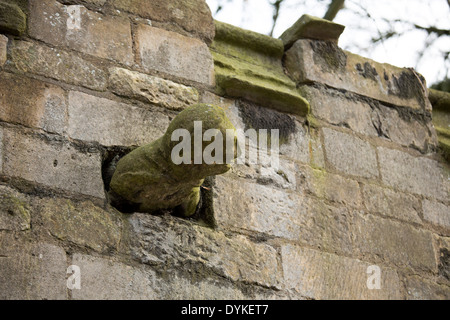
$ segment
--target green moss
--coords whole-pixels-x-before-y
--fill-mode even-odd
[[[177,115],[170,124],[164,136],[152,143],[136,149],[124,157],[117,163],[117,167],[112,177],[110,187],[110,195],[113,203],[117,208],[129,206],[139,212],[155,212],[175,209],[185,216],[190,216],[195,213],[200,196],[200,187],[206,177],[224,173],[230,169],[230,164],[194,164],[194,121],[201,121],[203,134],[207,129],[218,129],[225,138],[228,129],[236,130],[226,116],[224,110],[219,107],[206,104],[197,104],[186,109]],[[173,148],[181,142],[171,140],[172,134],[176,129],[185,129],[191,134],[191,164],[183,164],[177,165],[172,162],[171,155]],[[202,151],[208,146],[211,142],[203,142]]]
[[[0,1],[0,32],[2,32],[18,36],[22,35],[26,29],[26,16],[24,12],[17,5],[13,3],[8,3],[4,1]]]

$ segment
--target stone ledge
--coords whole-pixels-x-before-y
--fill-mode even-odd
[[[211,47],[215,66],[217,91],[222,95],[227,95],[237,98],[243,98],[261,105],[281,111],[298,114],[303,116],[308,113],[309,105],[296,88],[296,84],[285,74],[282,66],[283,44],[281,40],[276,39],[216,21],[216,37]]]
[[[300,84],[315,82],[321,83],[331,87],[348,91],[393,105],[410,109],[422,114],[430,114],[431,106],[428,100],[428,94],[424,78],[412,69],[396,67],[388,64],[379,63],[367,58],[342,50],[334,43],[330,41],[318,41],[303,39],[297,41],[285,54],[285,66],[293,80]]]
[[[445,157],[450,161],[450,93],[433,89],[429,89],[429,99],[433,107],[432,118],[433,116],[433,123],[435,127],[438,137],[439,144],[444,153]]]
[[[280,38],[283,42],[285,50],[289,49],[297,40],[302,39],[309,39],[329,41],[338,42],[340,36],[344,30],[345,26],[323,19],[312,16],[305,14],[292,26],[283,33]]]

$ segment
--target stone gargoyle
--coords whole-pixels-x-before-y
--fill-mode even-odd
[[[176,210],[180,215],[188,217],[194,214],[200,199],[200,187],[206,177],[225,173],[232,167],[225,157],[230,154],[223,151],[223,161],[219,161],[208,164],[204,161],[198,162],[198,158],[194,159],[195,150],[203,152],[208,146],[214,142],[224,147],[226,139],[233,133],[232,140],[233,150],[232,159],[236,158],[236,131],[222,108],[207,104],[196,104],[179,113],[171,122],[165,134],[154,142],[136,149],[120,159],[111,180],[109,194],[112,204],[119,208],[127,207],[137,212],[145,212],[152,213],[167,210]],[[177,129],[183,129],[190,135],[188,145],[193,151],[187,161],[177,164],[173,160],[173,150],[181,142],[173,140],[172,136]],[[216,129],[214,135],[209,134],[209,138],[204,139],[203,135],[210,129]],[[199,120],[201,124],[201,143],[197,138]],[[186,150],[181,151],[182,156],[186,156]],[[200,147],[193,145],[200,142]]]

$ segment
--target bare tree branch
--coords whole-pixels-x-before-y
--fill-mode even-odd
[[[272,27],[270,32],[269,35],[272,36],[279,16],[281,5],[282,4],[284,0],[275,0],[275,2],[270,4],[273,6],[274,10]]]
[[[324,17],[324,19],[331,21],[333,21],[338,13],[344,6],[345,0],[332,0]]]

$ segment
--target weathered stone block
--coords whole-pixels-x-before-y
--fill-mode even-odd
[[[131,267],[115,261],[76,253],[72,258],[72,264],[79,267],[81,279],[80,290],[72,290],[72,298],[78,300],[152,300],[158,297],[155,291],[155,273],[151,271],[147,271],[141,268]]]
[[[363,185],[362,191],[365,207],[367,210],[373,213],[380,213],[386,216],[397,218],[397,219],[421,224],[421,220],[419,214],[421,207],[419,200],[414,196],[373,185]]]
[[[31,127],[40,128],[46,131],[61,134],[65,131],[65,120],[67,109],[64,90],[56,86],[28,78],[6,73],[0,73],[0,82],[3,84],[0,88],[0,120],[12,123],[16,123]]]
[[[133,241],[132,250],[133,255],[143,263],[163,265],[165,269],[167,265],[178,266],[189,264],[193,272],[201,273],[202,278],[210,272],[221,275],[232,280],[258,284],[268,287],[280,287],[281,276],[277,260],[277,253],[275,249],[265,244],[256,244],[241,236],[228,237],[221,232],[196,225],[186,221],[165,216],[161,217],[144,214],[135,214],[130,217],[130,222],[133,226],[130,236]]]
[[[116,211],[112,209],[108,211],[96,206],[91,201],[79,202],[75,202],[65,199],[41,199],[35,201],[35,206],[39,208],[39,218],[43,228],[58,239],[103,252],[117,249],[120,241],[121,235],[122,222],[120,214]]]
[[[301,91],[310,103],[312,114],[319,119],[324,120],[333,125],[348,127],[355,132],[371,136],[378,136],[378,133],[373,123],[375,115],[370,105],[338,91],[322,88],[321,89],[309,86],[302,86]]]
[[[8,38],[5,36],[0,34],[0,67],[1,69],[7,60],[7,52]]]
[[[303,116],[308,113],[308,102],[299,93],[294,82],[285,74],[282,63],[282,57],[284,52],[282,41],[271,37],[216,21],[216,36],[211,47],[215,65],[215,76],[217,88],[221,95],[225,95],[254,102],[260,105],[285,112],[298,114]]]
[[[127,65],[131,65],[133,61],[131,30],[130,21],[124,18],[104,15],[91,11],[80,5],[65,6],[54,0],[44,0],[42,1],[31,1],[29,33],[31,37],[58,46],[66,46],[74,50],[100,57],[102,58],[114,60]]]
[[[70,91],[69,96],[68,121],[68,133],[71,138],[87,141],[95,141],[107,146],[116,145],[140,145],[154,141],[164,133],[169,123],[168,117],[161,112],[157,111],[153,111],[143,108],[89,95],[80,92]]]
[[[377,178],[378,176],[377,159],[375,149],[368,143],[354,136],[327,128],[323,128],[324,142],[326,157],[328,161],[335,169],[350,175],[366,177],[367,178]]]
[[[41,139],[36,136],[28,135],[20,133],[12,129],[4,130],[3,173],[9,176],[22,178],[26,180],[39,183],[50,187],[83,194],[99,198],[105,198],[101,173],[101,157],[99,152],[85,153],[79,151],[68,143],[59,141],[51,140],[45,141],[45,136]]]
[[[105,72],[93,64],[79,57],[75,54],[56,49],[50,48],[33,42],[17,41],[11,42],[10,55],[10,63],[20,71],[27,72],[58,80],[71,84],[78,85],[101,91],[106,88],[107,81],[107,77]]]
[[[340,49],[333,42],[325,41],[299,40],[286,52],[285,64],[289,73],[298,83],[317,82],[339,89],[343,89],[378,100],[403,107],[430,112],[432,107],[427,98],[428,94],[425,79],[412,69],[400,68],[370,60]]]
[[[17,246],[18,239],[3,233],[0,237],[0,299],[5,300],[21,300],[25,299],[38,300],[56,300],[67,299],[66,274],[67,264],[65,250],[50,244],[37,242],[33,244],[28,242],[22,242]],[[15,250],[9,250],[12,246]]]
[[[31,217],[30,207],[28,204],[28,199],[23,195],[19,193],[13,189],[4,186],[0,186],[0,230],[18,231],[22,231],[30,229]]]
[[[198,91],[194,88],[189,87],[156,77],[120,68],[110,68],[109,89],[118,95],[128,97],[174,110],[180,111],[191,105],[196,104],[199,99]]]
[[[450,228],[450,207],[442,203],[435,201],[431,201],[424,199],[422,202],[424,219],[438,226],[446,228]]]
[[[351,218],[347,209],[329,206],[320,201],[291,192],[279,190],[271,187],[229,179],[222,177],[216,177],[214,204],[215,216],[219,227],[256,232],[304,243],[327,250],[350,253],[352,249],[352,245],[350,233]]]
[[[354,230],[355,246],[361,254],[370,259],[381,259],[385,263],[403,267],[410,267],[417,270],[424,270],[434,272],[437,268],[437,264],[434,252],[432,235],[429,231],[418,229],[406,224],[370,215],[357,215],[355,218],[355,226]]]
[[[0,127],[0,173],[4,172],[3,171],[3,129],[4,128]]]
[[[214,25],[210,9],[204,0],[173,1],[159,0],[148,1],[146,0],[113,0],[112,3],[115,8],[135,14],[145,18],[161,22],[174,23],[208,43],[212,41],[214,37]]]
[[[427,196],[443,199],[448,199],[447,191],[445,190],[443,182],[443,175],[441,165],[436,161],[423,157],[414,157],[406,153],[396,150],[379,147],[378,151],[381,175],[384,183],[396,189]]]
[[[243,292],[234,286],[215,280],[207,280],[203,279],[199,281],[194,281],[178,276],[175,274],[170,277],[163,299],[168,300],[244,300],[246,297]]]
[[[333,41],[337,43],[340,36],[344,30],[345,26],[326,20],[305,14],[300,18],[288,29],[280,36],[286,50],[290,48],[297,40],[302,39],[311,39],[327,41]]]
[[[301,191],[305,191],[313,194],[321,198],[324,198],[330,201],[356,208],[360,207],[362,203],[362,198],[358,182],[335,174],[329,174],[321,170],[313,169],[306,166],[299,166],[297,169],[297,188]]]
[[[142,65],[147,70],[154,70],[166,73],[170,75],[208,85],[213,85],[214,81],[214,70],[212,57],[207,46],[199,40],[180,35],[176,33],[145,25],[139,25],[136,32],[137,52],[139,53]]]
[[[14,35],[19,36],[23,34],[26,30],[27,22],[27,18],[21,8],[14,3],[10,3],[3,1],[0,4],[0,32]]]
[[[285,287],[299,293],[303,296],[314,299],[350,299],[354,300],[369,299],[379,299],[383,300],[392,299],[402,299],[402,285],[396,272],[390,268],[381,267],[381,289],[377,290],[370,290],[367,285],[368,276],[367,269],[371,264],[357,260],[305,248],[302,248],[290,245],[286,245],[281,248]]]
[[[450,300],[450,289],[446,286],[442,286],[435,283],[429,280],[424,279],[419,277],[410,277],[406,279],[406,284],[407,300]]]

